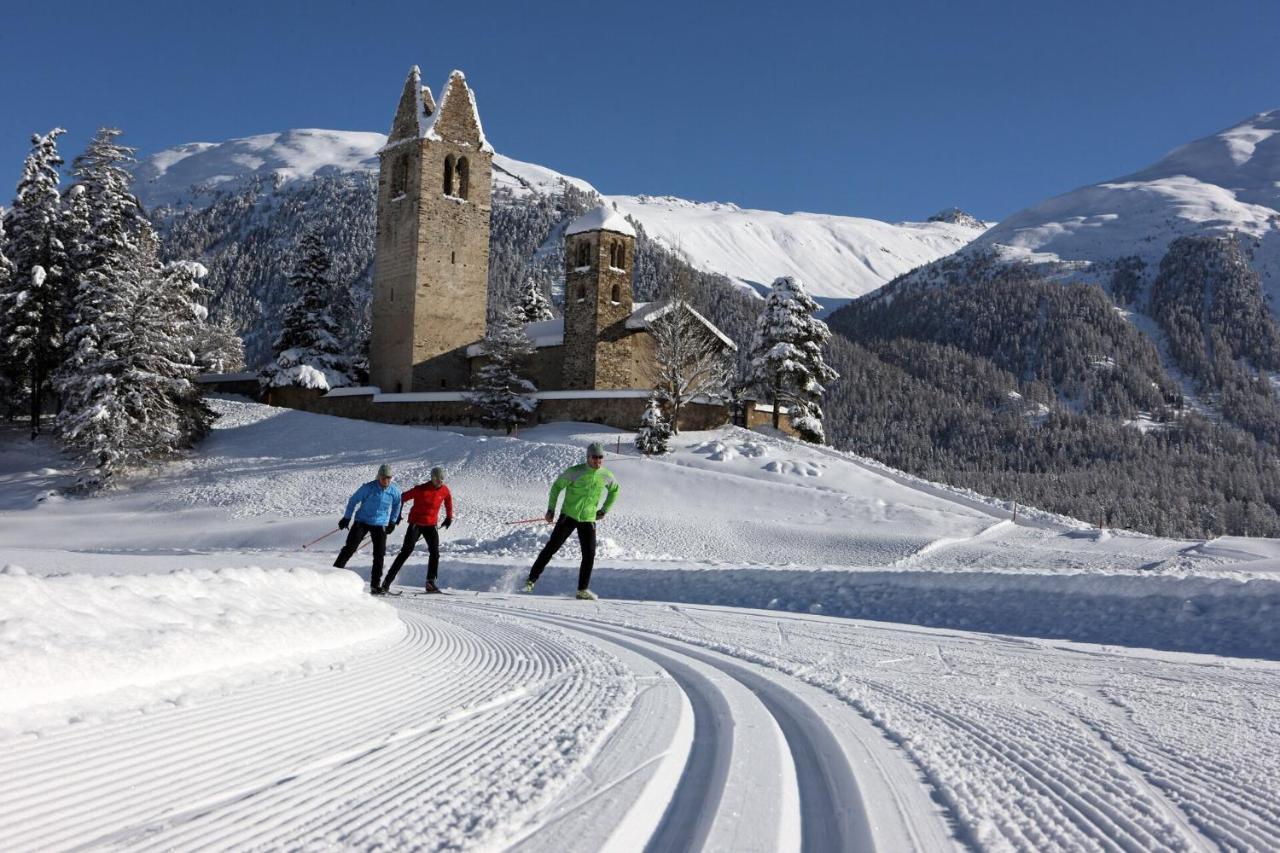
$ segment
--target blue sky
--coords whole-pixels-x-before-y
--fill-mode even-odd
[[[1280,3],[1275,0],[1055,2],[770,2],[518,3],[238,2],[22,3],[4,0],[0,43],[0,197],[7,206],[32,132],[67,126],[63,149],[69,161],[99,124],[118,125],[143,153],[188,141],[211,141],[297,127],[387,131],[406,70],[416,63],[436,91],[453,68],[463,68],[476,91],[487,134],[500,152],[584,178],[606,193],[665,194],[785,211],[804,210],[896,220],[919,219],[952,204],[993,220],[1054,194],[1141,168],[1174,147],[1280,105]]]

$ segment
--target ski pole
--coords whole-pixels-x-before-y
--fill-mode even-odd
[[[338,532],[342,528],[335,528],[335,529],[312,541],[301,546],[304,550]]]
[[[509,525],[522,524],[541,522],[545,523],[545,517],[540,516],[540,517],[533,518],[508,522]]]

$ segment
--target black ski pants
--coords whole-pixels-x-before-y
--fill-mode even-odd
[[[384,584],[384,589],[389,588],[403,565],[411,555],[420,537],[425,540],[429,550],[427,581],[432,582],[436,581],[439,561],[439,533],[436,525],[420,525],[410,524],[406,531],[400,551],[393,562]]]
[[[562,514],[559,518],[548,541],[536,559],[530,572],[529,580],[536,582],[554,554],[561,548],[571,534],[576,530],[582,553],[582,558],[579,573],[578,590],[588,589],[594,563],[596,543],[596,531],[594,522],[582,522]]]
[[[366,533],[370,536],[373,547],[373,562],[371,574],[371,589],[380,588],[387,534],[384,527],[355,521],[351,524],[346,542],[335,561],[334,567],[343,568],[362,542]]]

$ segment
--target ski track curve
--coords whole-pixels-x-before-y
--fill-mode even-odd
[[[243,689],[195,705],[79,726],[7,743],[0,757],[0,836],[9,850],[254,848],[305,847],[457,849],[508,832],[560,789],[632,703],[636,687],[632,673],[597,645],[533,630],[526,625],[458,610],[430,614],[409,605],[401,609],[408,629],[402,641],[342,668]]]
[[[695,661],[719,671],[750,691],[776,722],[784,737],[796,775],[800,826],[799,849],[808,853],[833,850],[854,851],[876,849],[859,789],[842,748],[820,715],[786,683],[787,677],[777,673],[768,676],[708,651],[619,626],[543,614],[533,615],[516,610],[527,618],[555,624],[567,630],[587,634],[632,648],[661,662],[690,693],[705,692],[690,681],[686,661]],[[709,738],[719,740],[717,755],[692,757],[668,814],[646,850],[702,849],[710,825],[720,812],[718,802],[724,781],[719,769],[728,766],[727,754],[734,746],[723,734],[723,718],[734,719],[724,702],[708,697],[694,706],[708,720]],[[707,844],[708,849],[749,849],[738,845]],[[768,808],[768,802],[756,802],[754,808]],[[771,844],[757,849],[783,849]]]

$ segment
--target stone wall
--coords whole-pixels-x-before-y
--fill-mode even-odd
[[[374,403],[374,393],[343,393],[333,396],[311,389],[286,387],[271,389],[252,398],[272,405],[320,414],[395,424],[429,424],[471,426],[478,425],[472,415],[468,402],[454,394],[404,394],[405,400],[385,399]],[[549,391],[541,398],[533,420],[534,424],[567,421],[597,423],[630,431],[638,429],[641,416],[647,404],[648,392],[621,390],[616,397],[564,397]],[[728,411],[722,404],[690,403],[682,408],[682,430],[699,430],[715,428],[728,422]],[[203,381],[201,386],[210,391],[236,394],[233,382]],[[412,399],[432,396],[451,399]],[[385,398],[401,395],[377,395]]]

